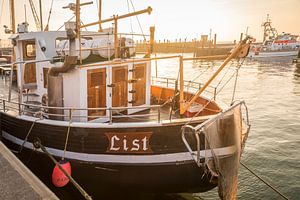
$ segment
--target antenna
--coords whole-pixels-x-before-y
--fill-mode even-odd
[[[249,26],[247,26],[246,29],[245,35],[247,36],[248,34]]]
[[[26,3],[24,4],[25,18],[25,22],[27,22],[27,16]]]
[[[101,23],[102,15],[102,0],[99,0],[98,15],[99,20]],[[99,28],[98,32],[102,32],[102,25],[103,24],[99,23]]]

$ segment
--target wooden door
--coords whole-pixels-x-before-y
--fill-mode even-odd
[[[35,41],[33,40],[31,41],[24,41],[23,44],[23,60],[26,61],[35,60],[36,58],[36,48]],[[36,64],[34,63],[26,63],[24,67],[24,82],[25,84],[32,83],[36,83]]]
[[[122,66],[118,67],[113,67],[112,70],[112,107],[127,107],[128,103],[128,67],[126,66]]]
[[[142,63],[144,64],[138,64],[134,65],[133,76],[133,81],[134,79],[133,86],[133,106],[135,106],[144,105],[146,102],[146,63]]]
[[[107,69],[103,68],[102,69],[98,69],[88,70],[87,72],[88,102],[88,108],[106,108],[106,70]],[[106,111],[104,110],[89,110],[88,115],[91,116],[104,116],[106,115]],[[96,119],[92,117],[93,118],[89,118],[89,120]]]

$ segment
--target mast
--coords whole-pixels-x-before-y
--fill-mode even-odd
[[[11,21],[11,29],[13,34],[16,33],[15,18],[15,11],[14,4],[14,0],[10,0],[9,4],[10,2],[10,7]]]
[[[80,0],[76,0],[76,8],[75,12],[76,18],[76,37],[79,38],[80,38],[80,27],[81,29],[80,25],[81,27],[80,16]]]
[[[264,27],[263,42],[265,41],[268,34],[267,33],[267,26],[269,26],[270,25],[269,14],[267,14],[267,18],[266,22],[264,22],[262,26]]]
[[[102,0],[99,0],[98,16],[99,20],[101,22],[102,14]],[[102,26],[99,22],[99,28],[98,32],[102,32]]]
[[[39,0],[40,16],[40,21],[41,31],[43,31],[43,24],[42,11],[42,5],[41,0]]]
[[[118,42],[118,16],[113,15],[115,16],[113,17],[114,19],[114,44],[115,54],[115,58],[119,58],[119,50],[120,50]],[[101,24],[100,22],[99,24]]]

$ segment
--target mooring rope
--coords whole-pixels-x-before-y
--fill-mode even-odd
[[[28,138],[32,131],[34,126],[35,126],[35,123],[40,120],[42,119],[37,119],[35,120],[34,120],[28,132],[27,133],[25,138],[21,146],[20,147],[19,151],[16,153],[21,153],[24,146],[28,140]]]
[[[70,131],[72,120],[72,111],[74,110],[70,109],[69,112],[69,125],[68,126],[66,139],[64,147],[64,154],[62,158],[63,161],[66,155],[66,153],[69,137]]]
[[[66,172],[66,171],[55,159],[47,150],[41,143],[40,139],[39,138],[35,138],[35,140],[33,144],[36,149],[42,148],[41,149],[55,164],[57,166],[76,188],[86,200],[92,200],[92,197],[77,183],[73,177]]]
[[[245,168],[256,177],[270,188],[278,194],[284,199],[288,200],[288,198],[277,189],[269,183],[263,179],[263,178],[256,174],[256,173],[243,163],[241,162],[239,163]]]

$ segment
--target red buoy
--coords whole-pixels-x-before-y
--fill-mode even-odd
[[[60,170],[58,166],[56,165],[53,170],[52,177],[52,183],[57,187],[63,187],[68,184],[69,180],[68,177],[66,177],[64,173]],[[59,161],[60,166],[70,175],[71,175],[71,167],[70,162],[64,160],[60,160],[62,161]]]

